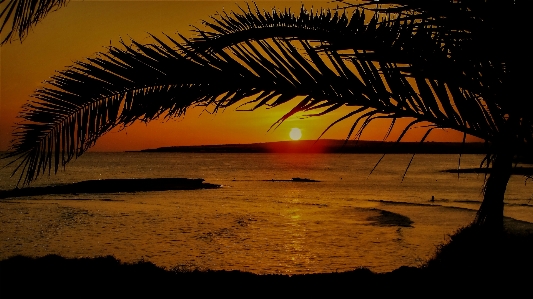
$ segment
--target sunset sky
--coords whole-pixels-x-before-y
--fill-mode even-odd
[[[237,10],[237,3],[244,7],[246,2],[206,1],[72,1],[64,8],[50,14],[34,28],[23,42],[14,42],[1,47],[0,138],[0,151],[7,151],[17,113],[33,92],[52,76],[56,70],[61,70],[79,60],[94,56],[96,52],[105,51],[105,47],[111,45],[119,46],[119,41],[133,39],[142,43],[148,43],[152,41],[148,34],[160,35],[164,33],[178,39],[177,32],[189,37],[193,34],[191,25],[202,28],[201,20],[215,15],[219,12]],[[168,121],[156,120],[148,124],[138,123],[123,130],[115,130],[102,137],[92,151],[113,151],[136,150],[166,146],[261,142],[290,140],[289,133],[294,126],[302,130],[302,139],[316,139],[328,125],[351,110],[346,109],[321,117],[306,118],[296,117],[288,120],[275,130],[269,130],[270,126],[291,108],[291,103],[272,109],[261,109],[251,112],[240,112],[232,109],[213,115],[199,109],[192,109],[182,118]],[[266,9],[291,7],[295,11],[299,11],[302,1],[257,1],[258,7]],[[345,139],[353,122],[347,120],[333,128],[321,138]],[[389,123],[370,127],[362,137],[368,140],[381,140]],[[442,141],[461,141],[462,135],[456,132],[434,132],[429,140]],[[307,8],[332,7],[336,5],[323,1],[303,1]],[[420,133],[415,132],[406,137],[407,141],[419,141]]]

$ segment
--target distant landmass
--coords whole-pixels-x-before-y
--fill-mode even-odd
[[[485,153],[484,149],[485,145],[479,142],[473,143],[449,142],[395,142],[339,140],[323,139],[319,140],[310,140],[288,141],[245,144],[201,145],[202,146],[175,146],[141,150],[141,152],[171,152],[194,153],[344,153],[348,154],[355,153],[419,153],[442,154],[478,154]]]

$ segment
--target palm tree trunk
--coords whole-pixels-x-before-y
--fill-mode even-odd
[[[503,229],[504,194],[511,175],[513,159],[513,154],[509,149],[510,146],[502,146],[507,149],[502,150],[495,156],[489,177],[486,182],[483,201],[477,214],[473,224],[489,229],[494,229],[499,230]]]

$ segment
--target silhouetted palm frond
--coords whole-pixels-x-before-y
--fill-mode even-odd
[[[49,13],[54,10],[66,5],[69,0],[0,0],[0,26],[1,40],[0,44],[4,44],[16,38],[22,41],[25,37],[30,29],[45,17]]]
[[[21,114],[22,121],[14,133],[15,138],[10,153],[26,185],[42,173],[57,169],[92,146],[100,136],[117,126],[126,126],[138,120],[149,121],[161,116],[172,117],[183,115],[190,106],[210,106],[215,110],[238,104],[250,107],[276,106],[303,95],[302,100],[279,121],[301,111],[316,115],[325,114],[346,105],[355,107],[353,111],[341,119],[356,117],[350,134],[358,134],[373,120],[381,118],[396,119],[406,117],[415,119],[404,131],[419,122],[430,122],[435,127],[453,128],[487,140],[494,138],[505,120],[498,98],[491,98],[493,86],[488,86],[466,75],[471,67],[457,64],[434,38],[434,33],[410,21],[396,20],[380,22],[375,18],[366,23],[364,13],[356,9],[352,15],[329,11],[309,12],[302,8],[298,17],[289,11],[264,12],[248,10],[205,21],[206,30],[198,30],[198,37],[180,43],[169,37],[164,40],[154,37],[154,44],[124,43],[122,48],[110,47],[108,51],[86,61],[81,61],[54,76],[44,87],[36,92]],[[494,77],[501,76],[501,70],[493,66]]]
[[[419,24],[419,28],[432,32],[433,38],[453,61],[463,66],[464,74],[483,85],[483,90],[476,95],[484,101],[483,105],[493,105],[500,111],[499,116],[493,115],[501,118],[497,126],[497,133],[491,138],[484,138],[490,146],[484,161],[491,167],[491,172],[484,187],[484,199],[476,218],[476,223],[501,228],[503,224],[503,202],[506,186],[511,174],[512,161],[516,159],[530,159],[533,134],[533,120],[532,113],[533,103],[530,99],[530,75],[533,63],[530,57],[529,37],[533,28],[529,12],[530,1],[524,0],[379,0],[363,0],[357,3],[342,2],[347,7],[354,7],[371,10],[380,14],[394,15],[396,20],[411,21]]]

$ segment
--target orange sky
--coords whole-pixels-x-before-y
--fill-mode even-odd
[[[132,38],[139,42],[150,42],[147,32],[157,35],[163,32],[171,36],[178,32],[186,36],[191,36],[191,25],[201,27],[201,20],[224,10],[229,11],[236,9],[236,2],[245,7],[245,2],[207,1],[86,1],[73,1],[66,7],[52,13],[33,29],[23,43],[15,42],[1,47],[0,100],[0,152],[8,149],[12,129],[21,106],[28,100],[30,95],[58,70],[60,70],[78,60],[93,56],[96,52],[105,50],[103,46],[118,45],[119,40]],[[297,117],[288,120],[275,130],[267,131],[277,119],[291,108],[290,104],[272,109],[261,109],[251,112],[241,112],[230,110],[213,115],[194,108],[183,118],[167,121],[157,120],[148,124],[138,123],[120,131],[116,130],[102,137],[92,150],[99,151],[113,151],[136,150],[163,146],[260,142],[288,140],[291,128],[298,127],[302,129],[304,139],[316,139],[329,124],[351,110],[347,109],[326,116],[302,119]],[[264,9],[291,7],[297,12],[301,5],[301,1],[256,1],[259,6]],[[323,138],[344,139],[347,135],[351,124],[349,120],[334,127]],[[388,125],[375,124],[366,131],[362,139],[381,140]],[[457,133],[434,132],[429,140],[442,141],[461,141],[463,134]],[[308,7],[329,7],[333,5],[323,1],[302,1]],[[421,137],[417,132],[409,135],[406,140],[416,141]]]

